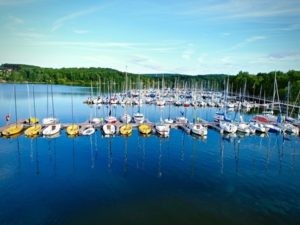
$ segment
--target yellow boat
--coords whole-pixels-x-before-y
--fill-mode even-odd
[[[72,124],[68,126],[67,129],[67,133],[68,135],[75,136],[79,134],[79,126],[75,124]]]
[[[40,124],[35,124],[37,125],[34,125],[26,129],[24,133],[25,133],[25,135],[29,137],[33,137],[39,135],[41,131],[42,127]]]
[[[35,117],[30,117],[28,120],[29,124],[37,124],[39,121],[39,119]]]
[[[131,134],[132,132],[132,125],[130,124],[125,124],[126,125],[122,125],[120,128],[120,133],[123,135],[127,135],[127,136]]]
[[[146,135],[151,133],[152,131],[152,129],[150,125],[148,124],[140,124],[138,128],[140,133],[145,134],[146,134]]]
[[[15,124],[17,123],[13,124],[10,125],[1,132],[2,135],[8,137],[12,136],[19,133],[23,130],[24,125],[22,124]]]

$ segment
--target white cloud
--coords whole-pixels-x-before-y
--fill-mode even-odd
[[[6,6],[13,5],[19,5],[33,2],[35,0],[0,0],[0,5],[4,6],[8,5]]]
[[[223,32],[225,33],[221,33],[221,36],[226,37],[226,36],[230,36],[232,34],[228,32]]]
[[[58,29],[63,26],[65,22],[70,20],[75,19],[79,17],[91,14],[103,9],[105,7],[103,6],[95,6],[82,10],[68,14],[57,19],[54,22],[51,30],[54,31]]]
[[[37,32],[31,31],[22,31],[24,32],[20,32],[14,33],[14,37],[15,36],[23,38],[34,39],[39,39],[47,36],[45,35]]]
[[[32,45],[47,46],[58,46],[76,48],[83,48],[92,51],[104,50],[104,49],[112,51],[116,51],[127,50],[146,53],[145,52],[151,53],[155,52],[157,54],[163,54],[172,53],[175,51],[180,50],[185,47],[182,43],[173,42],[161,42],[157,43],[141,42],[110,42],[98,41],[100,42],[92,41],[40,41],[32,43]],[[192,53],[186,52],[190,55]]]
[[[91,32],[88,30],[76,29],[72,31],[75,33],[78,34],[85,34]]]
[[[204,15],[214,15],[213,18],[217,18],[222,19],[227,18],[240,19],[269,17],[288,16],[294,15],[298,16],[300,13],[300,6],[299,1],[291,0],[280,1],[258,0],[247,1],[233,0],[227,1],[207,2],[199,2],[187,4],[177,13],[183,15],[203,16]]]
[[[17,25],[24,24],[24,20],[18,17],[14,16],[9,16],[9,20],[11,24]]]
[[[255,41],[266,39],[266,37],[264,36],[253,36],[248,38],[244,41],[247,43],[248,43],[257,42]]]
[[[252,43],[262,40],[266,39],[268,37],[262,36],[254,36],[247,38],[244,40],[227,49],[224,50],[226,51],[230,51],[238,49],[246,46]]]
[[[193,54],[193,51],[191,50],[185,50],[182,54],[182,56],[181,57],[186,60],[190,60]]]

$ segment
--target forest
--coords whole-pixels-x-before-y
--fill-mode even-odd
[[[118,90],[124,90],[126,77],[127,77],[127,86],[134,89],[139,88],[162,87],[162,80],[165,87],[176,88],[201,88],[205,90],[224,90],[226,86],[226,82],[229,82],[229,88],[230,92],[245,94],[249,95],[265,97],[269,99],[272,98],[274,92],[275,74],[276,78],[279,96],[280,100],[300,103],[300,98],[299,94],[300,90],[300,71],[291,70],[287,72],[273,71],[266,73],[251,74],[247,72],[241,71],[235,75],[218,74],[200,75],[164,74],[138,74],[128,73],[109,68],[98,68],[94,67],[86,68],[47,68],[35,66],[18,64],[2,64],[0,67],[0,82],[14,82],[23,83],[27,82],[34,83],[50,83],[57,84],[86,86],[95,85],[100,85],[104,92],[109,84],[114,84],[114,88]]]

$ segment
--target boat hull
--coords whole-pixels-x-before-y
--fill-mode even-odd
[[[156,125],[155,127],[156,131],[160,136],[165,137],[169,137],[170,131],[170,129],[168,125],[160,124],[161,125]]]
[[[127,136],[131,134],[132,132],[132,125],[128,124],[124,124],[126,125],[122,125],[120,128],[120,133],[123,135]]]
[[[46,127],[43,131],[43,135],[46,136],[51,136],[59,133],[61,128],[61,124],[52,124],[54,125],[50,125]]]
[[[10,125],[1,132],[1,135],[4,136],[8,137],[21,133],[23,129],[24,125],[22,124],[12,124]]]
[[[31,137],[39,135],[41,131],[42,127],[41,125],[37,124],[38,125],[34,125],[26,129],[24,133],[25,133],[26,136]]]
[[[152,129],[150,125],[146,124],[141,124],[140,126],[139,124],[138,130],[139,128],[139,132],[142,134],[145,134],[146,135],[151,133],[152,131]]]
[[[116,126],[112,124],[104,124],[102,128],[105,135],[112,135],[116,133]]]
[[[66,130],[67,130],[67,134],[71,136],[75,136],[79,134],[79,126],[75,124],[71,124],[73,125],[69,125]]]

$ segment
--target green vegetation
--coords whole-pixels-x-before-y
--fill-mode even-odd
[[[239,72],[237,75],[230,78],[230,82],[232,87],[231,91],[238,93],[241,91],[243,93],[245,82],[246,84],[246,94],[255,96],[259,96],[264,97],[264,94],[267,98],[271,98],[273,96],[274,86],[275,72],[276,74],[276,78],[278,87],[278,91],[280,99],[286,101],[288,98],[288,84],[290,81],[290,94],[289,98],[290,102],[294,102],[299,94],[300,88],[300,71],[291,70],[286,73],[279,71],[274,71],[267,73],[259,73],[256,75],[252,75],[247,72]],[[297,102],[300,102],[299,96]]]
[[[142,83],[143,87],[158,87],[164,77],[164,82],[166,87],[195,87],[213,90],[224,90],[225,82],[229,76],[230,91],[238,93],[244,93],[248,95],[265,96],[270,99],[273,95],[273,91],[275,72],[265,73],[260,73],[256,75],[241,71],[235,76],[230,76],[223,74],[199,75],[195,76],[175,74],[136,74],[128,73],[128,87],[137,88],[138,84]],[[58,69],[50,68],[44,68],[35,66],[16,64],[2,64],[0,67],[0,80],[7,82],[34,82],[38,83],[71,84],[83,86],[89,86],[91,82],[95,85],[103,85],[102,90],[106,90],[108,84],[115,84],[114,88],[118,90],[124,89],[125,85],[125,72],[123,72],[108,68],[62,68]],[[281,100],[286,100],[288,91],[288,82],[290,82],[290,101],[295,101],[300,89],[300,71],[291,70],[286,73],[278,71],[276,73],[279,95]],[[246,88],[244,88],[246,83]]]

